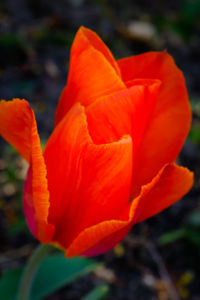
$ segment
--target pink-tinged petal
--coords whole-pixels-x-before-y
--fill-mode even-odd
[[[19,151],[19,152],[31,165],[28,172],[24,190],[24,207],[28,225],[35,236],[43,242],[49,241],[52,238],[54,227],[47,222],[49,206],[49,194],[47,186],[46,170],[36,123],[34,114],[27,101],[23,100],[15,99],[12,101],[0,101],[0,132],[3,137]]]
[[[105,221],[101,223],[86,229],[79,234],[77,238],[73,241],[69,247],[66,252],[66,256],[69,257],[84,255],[91,256],[101,254],[111,249],[124,237],[127,232],[127,227],[129,227],[129,221],[112,220],[108,221]]]
[[[80,102],[82,105],[87,106],[92,103],[98,98],[103,96],[112,94],[125,89],[125,85],[121,79],[118,67],[110,52],[97,35],[91,31],[83,28],[81,28],[77,33],[71,49],[69,71],[67,83],[61,94],[55,116],[55,125],[57,125],[69,110],[75,102]]]
[[[173,164],[169,164],[164,167],[159,172],[148,185],[143,186],[139,197],[134,200],[136,212],[134,218],[134,223],[138,223],[160,212],[164,209],[170,206],[176,202],[184,196],[191,188],[193,184],[194,177],[193,173],[186,168]]]
[[[108,144],[95,145],[88,133],[86,116],[83,108],[80,104],[76,104],[55,129],[47,144],[44,155],[47,168],[47,175],[50,193],[50,203],[51,201],[49,221],[55,225],[56,229],[54,240],[63,247],[67,248],[71,241],[83,230],[88,227],[109,219],[117,217],[121,211],[127,206],[130,198],[130,193],[132,174],[132,139],[128,136],[124,136],[119,141]]]
[[[32,179],[32,166],[30,166],[27,173],[26,179],[24,184],[23,197],[23,201],[24,215],[25,213],[27,223],[30,230],[34,236],[37,236],[37,221],[35,209],[33,201]]]
[[[185,82],[182,72],[178,69],[170,55],[165,52],[151,52],[119,60],[118,63],[122,76],[128,87],[136,78],[158,79],[162,81],[161,87],[153,114],[149,123],[148,128],[143,136],[141,145],[137,155],[133,169],[133,194],[137,194],[139,192],[141,185],[148,183],[165,164],[174,161],[179,153],[189,131],[191,119],[191,114]]]
[[[89,256],[103,253],[113,248],[126,234],[129,230],[131,226],[148,218],[160,212],[177,201],[189,191],[193,183],[193,173],[187,169],[173,164],[170,164],[163,167],[150,183],[142,187],[141,192],[125,210],[123,216],[119,216],[119,220],[114,220],[106,221],[91,227],[87,228],[80,233],[76,239],[72,241],[72,242],[67,250],[66,255],[69,257],[80,255],[87,255]]]

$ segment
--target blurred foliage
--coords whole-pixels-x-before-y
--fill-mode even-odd
[[[197,118],[196,119],[193,123],[189,134],[189,139],[193,142],[197,144],[200,144],[200,123],[198,119],[200,118],[200,99],[196,98],[192,98],[191,100],[190,98],[190,102],[192,110],[193,116]]]
[[[200,117],[200,99],[198,98],[193,98],[189,100],[191,101],[190,102],[192,109],[193,114],[199,117]]]
[[[190,297],[190,292],[188,288],[189,285],[193,282],[194,278],[194,274],[191,272],[187,271],[182,274],[181,275],[177,283],[177,286],[181,296],[182,296],[183,299],[186,299]]]
[[[200,144],[200,124],[198,124],[193,126],[192,126],[191,130],[189,134],[189,139],[193,142],[199,144]]]
[[[200,20],[199,18],[200,14],[200,0],[186,0],[181,2],[180,10],[176,12],[176,15],[170,18],[166,16],[159,15],[154,18],[154,22],[158,29],[158,30],[162,30],[166,28],[167,28],[176,33],[186,41],[190,40],[193,36],[193,32]]]
[[[185,242],[190,243],[199,248],[200,248],[200,210],[195,211],[189,214],[185,220],[184,224],[179,229],[175,230],[165,233],[160,237],[159,241],[161,245],[167,245],[167,244],[175,242],[181,239],[185,240]]]
[[[192,32],[197,22],[199,22],[200,10],[200,0],[185,0],[187,1],[183,1],[182,8],[181,10],[179,19],[177,23],[177,26],[179,30],[183,35],[184,37],[189,38],[192,36]]]
[[[49,28],[45,26],[36,26],[32,28],[32,32],[29,33],[29,36],[24,36],[23,34],[17,33],[4,33],[0,35],[0,46],[10,50],[15,50],[11,47],[19,48],[23,48],[22,49],[32,45],[34,46],[38,45],[42,43],[49,43],[53,44],[57,46],[66,47],[66,46],[71,44],[73,39],[74,35],[66,30],[61,30]]]
[[[82,300],[98,300],[105,299],[105,298],[108,294],[109,293],[109,289],[108,285],[102,285],[100,286],[99,286],[92,290],[92,291],[82,298]]]
[[[8,32],[10,33],[5,33],[0,35],[0,46],[3,47],[19,47],[27,42],[26,41],[26,40],[22,38],[19,34]]]
[[[54,254],[44,259],[40,265],[37,274],[36,278],[34,280],[31,292],[30,300],[38,300],[42,299],[60,288],[69,284],[81,277],[84,276],[99,267],[100,264],[91,259],[85,258],[74,258],[68,259],[62,254]],[[4,273],[0,280],[0,295],[3,295],[5,300],[15,300],[19,282],[23,271],[22,267],[18,269],[10,270]],[[100,286],[98,290],[92,291],[94,297],[92,299],[96,300],[100,300],[102,298],[101,295],[105,295],[105,292],[108,292],[108,288],[106,284],[104,287]]]
[[[27,168],[27,163],[21,158],[19,156],[15,149],[9,145],[5,145],[0,163],[0,208],[3,212],[6,223],[6,232],[3,233],[9,238],[15,238],[22,232],[29,235],[29,230],[28,230],[22,209],[22,195],[24,180]]]

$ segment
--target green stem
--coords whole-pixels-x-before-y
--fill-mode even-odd
[[[24,269],[20,283],[18,292],[17,296],[17,300],[29,300],[30,298],[30,294],[32,286],[33,281],[38,268],[41,262],[44,258],[44,257],[48,256],[50,252],[52,252],[55,248],[51,246],[47,245],[40,244],[36,249],[32,255],[27,263],[27,264]]]

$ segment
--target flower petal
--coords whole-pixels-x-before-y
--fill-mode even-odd
[[[137,197],[134,201],[135,210],[134,223],[138,223],[160,212],[164,209],[170,206],[184,196],[191,188],[193,184],[193,173],[186,168],[179,166],[175,164],[169,164],[164,167],[158,173],[149,184],[143,186],[139,197]]]
[[[147,127],[156,102],[161,82],[158,80],[151,80],[151,82],[147,82],[144,80],[139,82],[133,83],[132,87],[114,95],[105,97],[100,99],[86,108],[88,126],[90,134],[95,143],[99,144],[111,142],[118,140],[125,134],[129,134],[132,136],[134,147],[134,153],[139,145],[144,132]]]
[[[84,49],[88,47],[88,43],[89,44],[104,55],[107,60],[115,70],[118,75],[120,76],[120,70],[116,61],[108,47],[105,44],[97,34],[93,31],[83,26],[81,26],[77,33],[73,46],[74,53],[75,52],[79,52],[84,51]]]
[[[110,52],[97,35],[91,31],[83,28],[81,28],[78,32],[73,43],[71,50],[69,72],[67,84],[61,94],[55,116],[55,124],[57,125],[69,110],[75,102],[79,102],[83,105],[86,106],[93,102],[98,98],[102,96],[111,94],[117,91],[123,90],[125,88],[125,84],[123,83],[119,74],[119,70]]]
[[[0,101],[0,132],[3,137],[19,151],[19,152],[32,166],[29,170],[25,184],[23,201],[24,201],[25,214],[27,218],[27,222],[30,228],[30,229],[37,238],[44,242],[50,239],[53,233],[53,226],[47,223],[49,204],[49,194],[47,186],[46,173],[46,168],[44,162],[41,146],[34,114],[27,101],[23,100],[15,99],[12,101]]]
[[[66,116],[55,129],[47,144],[44,155],[47,168],[47,175],[50,192],[50,212],[49,221],[55,225],[56,229],[54,240],[63,247],[67,248],[71,240],[75,238],[84,228],[91,226],[108,219],[115,218],[128,204],[130,197],[130,193],[132,174],[132,141],[129,136],[125,136],[119,141],[109,144],[95,145],[88,134],[87,123],[84,108],[79,104],[75,104]]]
[[[66,257],[70,257],[83,255],[90,256],[101,254],[110,250],[124,237],[130,228],[130,221],[111,220],[109,221],[105,221],[82,231],[74,241],[70,245],[66,252]]]
[[[31,155],[30,133],[32,126],[32,115],[31,110],[27,101],[18,99],[14,99],[11,101],[3,101],[5,100],[0,101],[0,135],[9,143],[30,163]]]
[[[66,255],[69,257],[80,255],[86,255],[88,256],[100,254],[112,249],[127,233],[132,225],[142,221],[160,212],[177,201],[187,193],[193,184],[193,173],[188,170],[188,169],[172,164],[164,166],[152,181],[143,187],[139,196],[133,200],[129,207],[126,208],[123,217],[121,215],[118,220],[114,220],[106,221],[86,229],[81,232],[75,240],[71,244],[67,250]],[[126,213],[129,209],[129,215]],[[124,219],[127,214],[127,220]]]
[[[23,195],[23,205],[27,223],[29,228],[33,235],[43,243],[47,243],[51,242],[55,229],[53,225],[48,222],[49,202],[49,192],[47,187],[46,172],[46,168],[44,164],[44,160],[43,157],[38,160],[38,164],[34,158],[28,170],[27,175],[24,186]]]
[[[120,68],[123,80],[129,85],[130,81],[139,78],[160,79],[162,83],[161,87],[153,114],[147,130],[144,135],[136,159],[133,171],[133,181],[136,184],[133,186],[134,194],[138,194],[141,185],[145,184],[150,181],[165,164],[174,161],[179,153],[188,133],[191,120],[191,113],[184,78],[181,71],[176,66],[171,56],[165,52],[151,52],[119,60],[118,64]]]

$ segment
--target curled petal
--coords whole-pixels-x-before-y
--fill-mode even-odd
[[[113,248],[125,235],[133,224],[140,222],[160,212],[177,201],[187,193],[193,184],[193,173],[187,169],[173,164],[169,164],[164,167],[163,168],[150,183],[142,187],[141,193],[139,194],[125,210],[123,216],[120,216],[118,220],[114,220],[106,221],[91,227],[87,228],[80,233],[76,239],[72,241],[66,253],[68,257],[79,255],[95,255],[103,253]],[[127,214],[127,219],[124,218]]]
[[[8,142],[25,158],[28,163],[31,159],[31,146],[30,141],[31,131],[33,119],[32,112],[27,101],[18,99],[14,99],[11,101],[3,101],[5,100],[0,101],[0,135]]]
[[[29,228],[33,235],[43,243],[47,243],[51,242],[55,229],[53,225],[48,222],[49,202],[49,193],[47,185],[46,174],[46,168],[44,164],[44,159],[43,161],[43,165],[35,163],[31,163],[27,175],[24,186],[23,197],[23,205],[27,223]]]
[[[95,143],[99,144],[118,140],[125,134],[129,134],[132,136],[134,147],[134,152],[136,151],[143,135],[144,131],[148,128],[148,124],[153,110],[154,109],[161,82],[158,80],[151,80],[151,82],[143,80],[134,84],[130,88],[110,96],[109,95],[100,99],[86,108],[86,112],[88,124],[89,132]]]
[[[66,257],[70,257],[82,255],[91,256],[101,254],[112,249],[125,235],[130,227],[130,223],[127,221],[113,220],[105,221],[101,223],[86,229],[79,234],[77,238],[73,241],[69,247],[66,252]]]
[[[193,184],[193,173],[186,168],[172,164],[168,164],[160,170],[150,183],[142,187],[140,195],[134,200],[133,205],[135,206],[135,210],[134,223],[138,223],[160,212],[164,209],[170,206],[185,195],[191,188]]]
[[[82,27],[78,32],[74,40],[71,51],[69,71],[67,84],[61,94],[55,116],[55,124],[56,126],[69,110],[75,102],[80,102],[82,105],[87,106],[96,100],[96,99],[105,95],[109,95],[121,90],[125,89],[125,84],[123,83],[119,74],[119,69],[113,57],[108,49],[98,37],[95,33]]]
[[[81,26],[77,33],[76,37],[74,41],[72,50],[75,55],[83,51],[88,47],[92,47],[102,53],[107,60],[114,69],[119,76],[120,76],[120,70],[116,61],[108,47],[105,44],[97,34],[93,31],[83,26]]]
[[[24,189],[24,196],[23,198],[26,218],[31,231],[35,236],[43,242],[47,242],[52,238],[54,227],[47,222],[49,206],[49,194],[47,186],[46,170],[36,123],[34,114],[27,101],[23,100],[15,99],[12,101],[0,101],[0,132],[3,137],[18,150],[21,155],[31,164],[28,173]]]
[[[124,136],[119,141],[108,144],[95,145],[89,135],[87,127],[87,122],[84,109],[80,104],[76,104],[59,124],[54,131],[49,141],[45,150],[45,157],[51,199],[51,203],[49,221],[55,225],[56,229],[54,240],[63,247],[67,248],[71,241],[83,230],[88,227],[119,215],[121,211],[127,206],[130,195],[132,172],[132,141],[130,136]]]
[[[149,182],[164,165],[175,160],[185,140],[189,130],[191,119],[191,110],[189,104],[187,92],[184,79],[182,72],[178,69],[170,55],[165,52],[151,52],[119,60],[118,63],[122,76],[128,87],[135,80],[138,78],[157,79],[161,80],[162,83],[154,111],[146,131],[143,137],[133,168],[133,194],[137,194],[139,191],[141,186]]]

